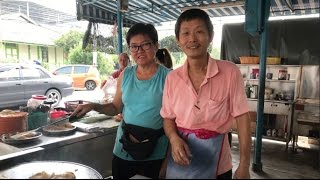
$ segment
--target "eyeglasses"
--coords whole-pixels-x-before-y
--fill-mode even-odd
[[[141,45],[133,45],[129,46],[130,51],[133,52],[138,52],[140,48],[143,50],[149,50],[150,49],[152,44],[154,43],[152,42],[144,42],[146,43],[142,43]]]

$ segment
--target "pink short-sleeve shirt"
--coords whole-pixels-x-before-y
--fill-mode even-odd
[[[206,77],[201,85],[198,94],[194,89],[188,75],[188,66],[187,61],[183,66],[171,71],[168,75],[164,86],[162,107],[160,113],[163,118],[174,119],[178,127],[194,130],[197,129],[204,129],[224,134],[229,132],[234,118],[249,111],[248,105],[244,89],[244,82],[240,71],[234,63],[228,61],[216,60],[209,57]],[[232,168],[231,156],[231,152],[227,139],[224,142],[219,169],[217,174],[221,174]]]

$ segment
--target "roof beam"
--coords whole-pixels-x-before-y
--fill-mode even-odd
[[[239,0],[241,1],[224,2],[217,3],[205,4],[196,6],[192,6],[186,7],[181,8],[182,11],[186,11],[186,10],[194,8],[207,9],[213,9],[229,7],[235,7],[242,6],[246,3],[245,2],[244,0]]]

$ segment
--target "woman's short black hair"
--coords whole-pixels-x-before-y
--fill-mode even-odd
[[[181,24],[184,21],[188,21],[196,19],[199,19],[204,21],[206,26],[209,33],[209,36],[212,37],[213,35],[213,26],[209,16],[206,12],[200,9],[190,9],[185,11],[179,16],[175,25],[175,32],[176,38],[180,39],[179,38],[179,36]]]
[[[158,36],[157,31],[153,25],[152,24],[138,23],[136,24],[134,24],[129,30],[126,36],[126,40],[128,45],[130,45],[130,41],[133,36],[138,35],[140,34],[149,36],[153,42],[158,42]]]

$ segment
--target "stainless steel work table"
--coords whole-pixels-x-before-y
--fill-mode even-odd
[[[38,141],[31,144],[19,145],[14,146],[0,143],[0,171],[18,164],[31,161],[51,160],[68,161],[84,164],[97,170],[104,177],[111,176],[111,168],[112,154],[117,128],[120,123],[113,120],[115,119],[107,119],[102,121],[96,122],[90,124],[99,126],[102,130],[92,133],[88,133],[76,131],[73,135],[56,137],[41,136]]]

